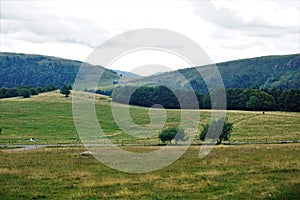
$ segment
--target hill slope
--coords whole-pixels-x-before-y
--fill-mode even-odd
[[[137,78],[142,77],[134,73],[124,71],[120,70],[112,70],[115,72],[119,74],[120,76],[130,78]]]
[[[285,89],[300,88],[300,54],[292,54],[294,55],[274,56],[269,56],[246,59],[220,63],[216,64],[222,76],[226,88],[270,88],[275,87]],[[79,68],[83,62],[47,56],[37,55],[0,52],[0,87],[18,87],[22,85],[29,85],[33,87],[38,87],[50,84],[60,87],[63,84],[73,84]],[[159,75],[155,75],[126,82],[130,84],[137,84],[141,85],[153,82],[157,82],[172,87],[176,89],[181,88],[187,88],[190,84],[197,92],[204,93],[207,91],[206,85],[202,78],[196,70],[206,71],[210,69],[210,66],[205,66],[183,69],[177,71],[165,73]],[[116,72],[97,66],[105,71],[100,82],[99,86],[112,85],[113,80],[121,78]],[[184,76],[186,80],[182,81],[178,75],[179,73]]]
[[[292,54],[294,55],[274,56],[269,56],[246,59],[220,63],[216,64],[222,76],[224,84],[226,88],[270,88],[275,87],[285,89],[300,88],[300,54]],[[147,77],[146,78],[130,82],[132,84],[146,84],[154,81],[166,85],[177,88],[186,88],[190,84],[197,91],[202,93],[207,91],[206,85],[202,78],[196,70],[208,71],[210,67],[209,65],[199,67],[182,69],[177,71],[165,73],[160,75]],[[185,77],[185,81],[180,80],[179,73]]]
[[[23,85],[35,87],[40,87],[45,86],[49,84],[59,87],[64,84],[73,84],[77,74],[78,70],[83,62],[47,56],[26,54],[12,53],[8,53],[0,52],[0,87],[18,87]],[[105,71],[102,77],[100,84],[101,85],[111,84],[113,80],[118,79],[119,75],[112,71],[99,66],[96,66]],[[90,65],[85,63],[83,64]]]

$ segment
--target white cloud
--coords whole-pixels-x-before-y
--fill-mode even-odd
[[[89,55],[93,50],[93,48],[80,44],[76,43],[52,42],[34,42],[22,40],[14,39],[0,33],[0,37],[1,51],[6,52],[28,53],[33,54],[37,54],[53,56],[71,59],[76,60],[84,61]],[[1,48],[4,47],[6,48]]]
[[[210,36],[210,41],[214,41],[213,45],[211,45],[206,49],[214,60],[231,60],[241,58],[277,54],[299,53],[300,49],[300,20],[299,1],[289,1],[289,4],[281,5],[281,1],[224,1],[219,0],[217,1],[191,1],[195,14],[204,19],[215,27],[213,32]]]

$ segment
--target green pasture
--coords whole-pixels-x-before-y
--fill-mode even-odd
[[[300,162],[299,158],[300,144],[261,144],[259,145],[241,145],[235,146],[221,145],[216,147],[203,159],[198,159],[199,146],[190,147],[185,154],[172,164],[160,170],[142,174],[133,174],[120,172],[105,166],[91,156],[83,156],[84,149],[80,147],[50,148],[24,151],[0,150],[0,176],[1,188],[0,193],[1,199],[279,199],[287,199],[294,200],[300,198]],[[138,146],[134,147],[124,147],[127,151],[144,152],[151,151],[160,147],[146,146]]]
[[[54,92],[46,93],[26,99],[20,97],[0,100],[0,126],[2,130],[0,137],[0,144],[26,144],[30,143],[29,139],[33,137],[38,144],[76,143],[77,133],[74,124],[72,112],[72,97],[66,98],[55,90]],[[234,128],[230,141],[265,141],[300,140],[300,113],[288,112],[267,112],[263,115],[261,112],[239,111],[227,111],[228,120],[234,123]],[[95,107],[99,123],[108,138],[114,142],[120,144],[123,139],[123,143],[159,144],[158,133],[150,137],[138,140],[131,135],[124,133],[115,122],[111,109],[111,103],[109,98],[97,94]],[[129,107],[131,119],[142,128],[134,131],[143,131],[143,127],[150,123],[149,108],[134,107]],[[166,110],[166,122],[165,126],[179,125],[181,114],[180,110]],[[187,111],[191,117],[196,117],[200,114],[199,133],[203,127],[201,125],[210,121],[210,117],[211,111],[207,110],[195,111]],[[197,136],[194,142],[200,143]],[[92,94],[84,93],[92,98]]]

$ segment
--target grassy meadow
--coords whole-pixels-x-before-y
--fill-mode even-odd
[[[259,144],[237,145],[220,145],[216,147],[205,157],[201,159],[198,158],[200,146],[192,146],[176,161],[163,169],[149,173],[139,174],[124,173],[110,168],[102,164],[91,156],[82,154],[86,149],[80,146],[66,147],[51,147],[29,150],[0,149],[0,199],[7,199],[294,199],[300,199],[300,144],[295,142],[290,144]],[[0,145],[15,144],[33,144],[28,140],[34,136],[36,144],[55,144],[59,143],[76,144],[75,140],[78,136],[73,122],[71,97],[66,99],[57,91],[45,93],[26,99],[20,98],[0,99],[0,126],[2,130],[0,137]],[[300,113],[278,112],[267,112],[263,116],[261,112],[237,111],[227,111],[227,118],[234,123],[234,129],[230,141],[300,140]],[[110,99],[106,97],[97,95],[96,100],[96,109],[98,120],[107,136],[114,142],[120,144],[120,140],[136,143],[142,141],[135,141],[133,137],[122,132],[115,122],[110,107]],[[137,107],[130,107],[130,114],[136,124],[145,125],[150,122],[149,109]],[[166,126],[178,124],[180,119],[180,110],[167,110]],[[121,148],[134,152],[147,152],[155,150],[161,146],[125,146]],[[203,124],[210,121],[210,111],[201,109],[200,113],[196,111],[190,111],[192,115],[200,115],[201,121],[199,128],[199,132]],[[159,144],[157,135],[146,139],[139,144]],[[201,143],[198,139],[194,143]]]
[[[261,144],[259,145],[240,145],[234,146],[222,145],[215,148],[203,159],[198,159],[199,146],[191,146],[184,155],[175,162],[160,170],[143,174],[132,174],[120,172],[109,168],[99,162],[91,156],[82,156],[81,153],[86,150],[80,147],[54,148],[48,148],[26,151],[0,151],[0,174],[1,188],[0,193],[1,199],[122,199],[292,199],[300,199],[300,161],[299,157],[300,149],[300,144]],[[131,151],[148,151],[159,147],[139,146],[137,147],[125,147]]]
[[[24,99],[20,97],[0,100],[0,127],[2,127],[2,133],[0,136],[0,144],[30,144],[29,139],[33,137],[38,144],[49,144],[66,143],[73,144],[78,136],[75,128],[73,119],[71,98],[66,98],[57,91],[40,94],[27,99]],[[264,115],[260,112],[238,111],[227,111],[228,120],[234,123],[234,129],[231,137],[231,141],[249,141],[300,140],[300,113],[286,112],[268,112]],[[122,132],[115,122],[111,110],[110,101],[107,97],[96,95],[96,109],[98,120],[107,137],[116,143],[122,141],[133,143],[141,142],[143,143],[158,144],[159,142],[157,135],[140,141],[135,141],[133,137]],[[150,122],[149,113],[149,109],[138,107],[130,107],[130,114],[133,120],[136,124],[145,125]],[[167,117],[165,126],[178,125],[180,120],[180,110],[167,110]],[[200,114],[200,119],[199,132],[202,128],[201,124],[208,123],[210,119],[210,110],[201,110],[200,112],[196,111],[190,111],[191,116]],[[195,144],[201,141],[195,140]],[[93,94],[84,94],[91,96]]]

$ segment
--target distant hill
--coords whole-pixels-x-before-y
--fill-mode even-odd
[[[161,75],[167,72],[157,72],[155,73],[150,76],[154,76]]]
[[[300,88],[300,54],[292,54],[294,55],[272,56],[268,56],[246,59],[237,60],[233,61],[220,63],[216,64],[222,76],[223,81],[226,88],[278,88],[287,89],[296,88]],[[201,93],[207,92],[206,85],[202,78],[196,70],[209,71],[211,65],[206,66],[203,66],[191,68],[181,69],[177,71],[169,72],[159,75],[152,76],[129,82],[129,84],[134,84],[143,85],[154,81],[158,83],[167,85],[177,89],[187,88],[189,84],[197,91]],[[180,80],[178,73],[184,76],[186,80],[184,81]]]
[[[50,84],[60,88],[63,84],[73,84],[77,74],[79,68],[83,62],[47,56],[15,53],[8,53],[0,52],[0,87],[7,87],[9,88],[22,86],[43,87]],[[96,66],[101,69],[105,70],[101,79],[100,85],[107,85],[112,84],[113,81],[121,77],[117,73],[99,66]],[[93,66],[86,63],[86,65]]]
[[[139,78],[140,76],[134,73],[124,71],[118,70],[112,70],[115,72],[124,77],[131,78]]]

